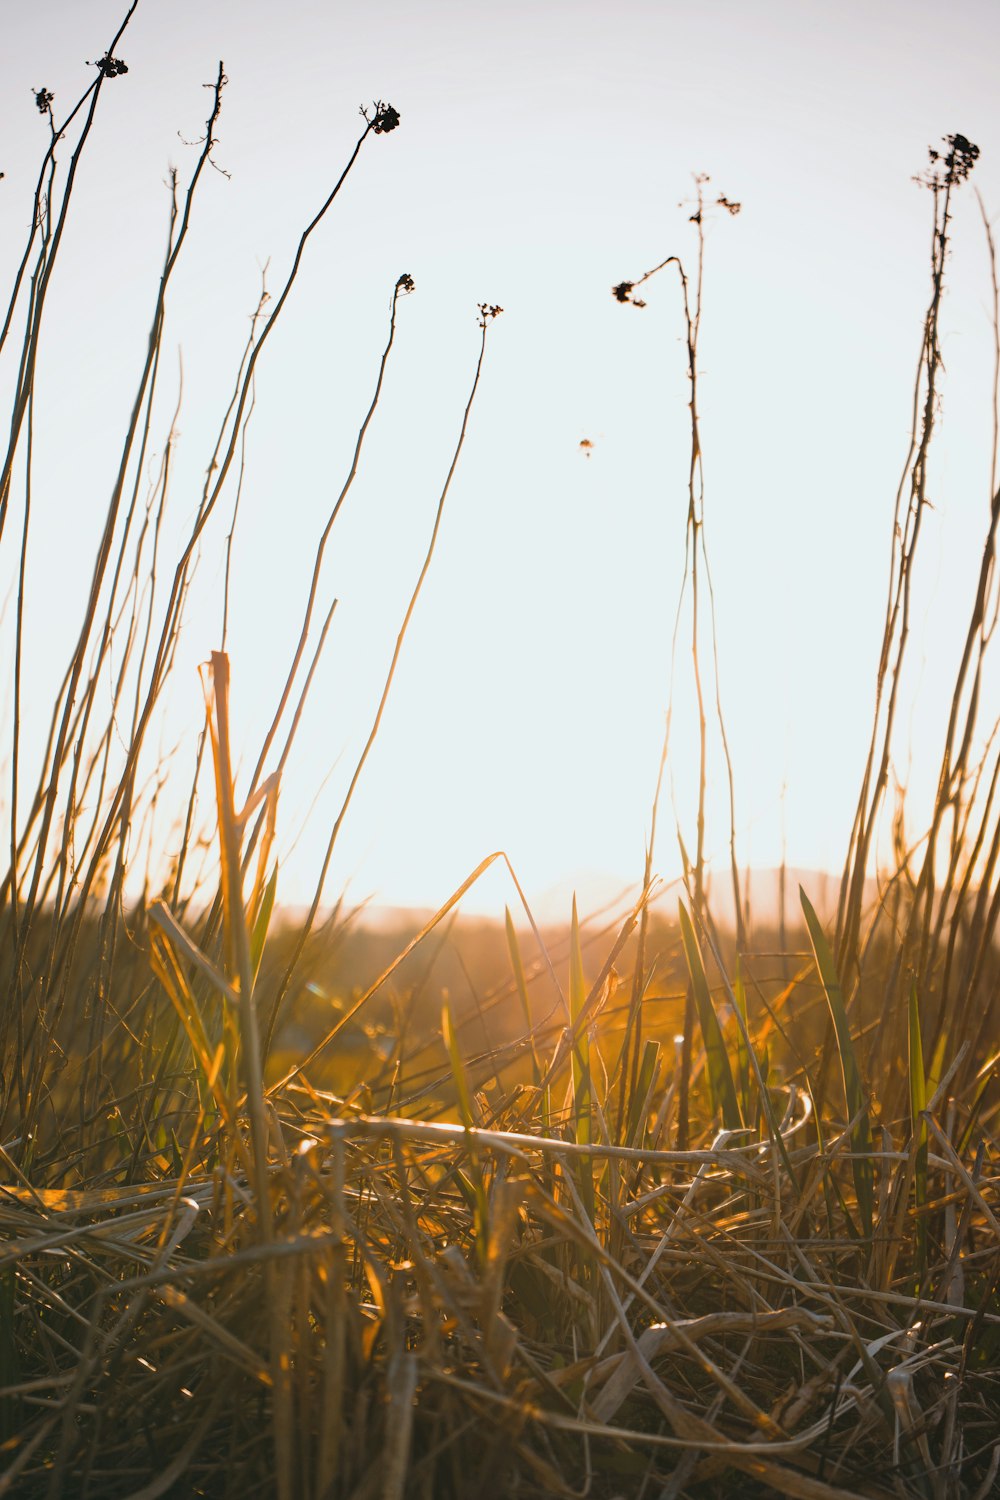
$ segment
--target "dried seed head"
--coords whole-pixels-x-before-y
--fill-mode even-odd
[[[916,179],[919,184],[933,188],[953,186],[965,181],[971,173],[980,154],[980,148],[959,132],[944,138],[945,150],[929,149],[930,167],[924,175]]]
[[[105,54],[93,65],[97,67],[102,76],[106,78],[113,78],[127,74],[129,70],[127,64],[122,60],[114,57],[109,54]]]
[[[390,105],[382,103],[380,100],[377,105],[373,125],[373,129],[375,134],[388,133],[400,125],[400,113]]]

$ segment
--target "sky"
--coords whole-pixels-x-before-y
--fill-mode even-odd
[[[693,173],[743,207],[708,223],[699,367],[706,524],[717,610],[721,692],[735,769],[738,854],[746,863],[836,870],[843,861],[866,745],[886,587],[893,500],[909,437],[912,386],[929,286],[930,195],[914,185],[931,145],[959,130],[982,148],[973,181],[993,222],[1000,213],[999,8],[982,0],[942,7],[916,0],[503,3],[318,4],[300,0],[142,0],[119,50],[130,71],[107,86],[52,296],[36,414],[37,586],[30,592],[32,736],[38,737],[66,660],[145,340],[165,236],[168,166],[190,172],[219,59],[228,77],[216,148],[168,311],[167,346],[183,358],[183,400],[171,504],[178,535],[193,509],[262,277],[279,289],[300,233],[335,181],[363,126],[358,106],[383,98],[401,112],[400,129],[368,140],[342,194],[311,243],[282,322],[261,361],[234,554],[230,637],[235,745],[252,767],[295,640],[316,539],[343,479],[374,383],[396,277],[412,274],[383,398],[323,572],[322,600],[340,600],[310,706],[281,792],[281,897],[308,900],[327,837],[367,733],[452,454],[478,351],[477,303],[500,303],[459,468],[379,738],[342,831],[326,892],[391,904],[439,905],[487,853],[504,848],[533,900],[610,891],[640,878],[668,694],[671,637],[683,564],[689,419],[677,279],[655,278],[642,311],[615,303],[610,289],[676,253],[694,269]],[[914,828],[927,808],[989,502],[993,331],[989,271],[980,209],[969,187],[957,203],[944,325],[946,375],[917,593],[899,770],[909,780]],[[51,88],[58,109],[79,95],[124,12],[120,0],[1,0],[6,66],[0,105],[0,272],[10,284],[46,139],[31,91]],[[186,766],[204,708],[196,668],[218,644],[225,515],[207,533],[162,744]],[[696,733],[687,656],[682,651],[657,866],[668,880],[678,870],[671,795],[686,839],[693,839]],[[718,747],[711,757],[708,852],[723,870],[729,827]],[[498,910],[513,892],[499,872],[469,895],[470,909]],[[165,382],[160,446],[177,393]]]

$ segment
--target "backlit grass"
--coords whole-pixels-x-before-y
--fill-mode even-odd
[[[131,11],[65,117],[43,90],[35,105],[51,126],[23,254],[0,334],[12,395],[10,434],[0,473],[0,543],[16,556],[12,715],[7,742],[9,857],[0,895],[0,1495],[395,1500],[455,1496],[911,1496],[926,1500],[984,1500],[996,1492],[1000,1459],[1000,1200],[997,1193],[999,743],[984,718],[996,608],[997,489],[943,735],[938,793],[916,850],[897,837],[895,867],[875,869],[876,832],[884,813],[942,367],[938,334],[953,207],[979,151],[959,134],[933,154],[926,178],[934,231],[909,450],[892,516],[887,604],[868,749],[836,912],[819,914],[803,890],[800,923],[770,931],[745,909],[734,832],[728,854],[737,920],[725,931],[712,918],[705,849],[706,745],[721,736],[734,831],[738,777],[726,741],[704,517],[697,383],[707,213],[739,207],[698,190],[693,269],[674,256],[613,295],[643,309],[635,288],[666,268],[678,274],[691,403],[690,479],[674,671],[693,671],[702,770],[697,805],[678,814],[685,880],[668,893],[656,882],[657,789],[644,877],[632,909],[540,929],[503,854],[489,852],[428,921],[387,937],[325,896],[339,831],[373,745],[433,559],[499,308],[481,305],[465,406],[378,702],[302,921],[283,919],[276,862],[282,778],[333,613],[319,601],[319,567],[360,462],[413,278],[399,275],[367,411],[317,548],[298,639],[285,677],[256,686],[275,713],[261,747],[232,746],[224,589],[221,640],[204,642],[205,723],[191,728],[193,781],[176,760],[160,779],[157,728],[209,517],[236,512],[256,372],[276,321],[299,316],[295,280],[346,179],[402,120],[391,104],[375,102],[238,358],[189,533],[174,556],[164,540],[172,439],[153,432],[169,303],[225,94],[221,65],[194,170],[171,184],[169,245],[153,286],[147,344],[78,629],[39,759],[25,757],[26,723],[40,709],[23,667],[28,551],[59,543],[31,532],[35,381],[49,345],[48,293],[100,97],[121,76]],[[469,924],[461,900],[489,866],[506,864],[512,894],[505,924]],[[175,810],[181,854],[169,868],[151,837],[154,802]],[[196,789],[211,776],[215,794],[207,821]]]

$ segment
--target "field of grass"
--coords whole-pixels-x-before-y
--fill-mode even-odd
[[[282,917],[275,862],[281,779],[331,619],[318,606],[319,567],[366,442],[410,277],[399,276],[372,401],[323,533],[288,675],[258,688],[276,707],[261,747],[232,746],[225,632],[205,646],[205,723],[192,729],[194,780],[159,776],[157,729],[209,518],[236,509],[256,371],[343,182],[401,117],[388,102],[374,105],[241,352],[188,537],[174,556],[162,539],[173,441],[153,431],[166,310],[225,95],[221,66],[195,168],[173,182],[170,233],[84,612],[38,759],[25,752],[37,706],[23,672],[28,550],[58,544],[31,531],[33,399],[49,336],[49,289],[96,112],[122,72],[123,25],[68,113],[41,90],[34,101],[51,128],[22,259],[0,329],[12,414],[0,474],[0,544],[16,557],[5,774],[9,850],[0,909],[0,1496],[443,1500],[447,1497],[912,1497],[916,1500],[984,1500],[1000,1491],[1000,1019],[999,736],[983,718],[998,605],[996,484],[952,699],[942,705],[939,788],[913,847],[887,800],[942,366],[939,335],[954,194],[967,192],[978,149],[958,134],[932,154],[925,181],[934,234],[909,449],[887,529],[889,582],[870,738],[836,911],[821,921],[807,891],[787,893],[797,919],[762,926],[748,909],[732,838],[733,925],[713,921],[704,836],[708,742],[717,736],[736,799],[720,696],[703,509],[697,373],[705,218],[739,210],[700,183],[690,262],[674,258],[613,290],[619,303],[643,306],[654,275],[679,287],[691,401],[690,487],[674,672],[691,673],[700,713],[701,790],[681,835],[686,878],[664,895],[653,838],[633,909],[540,929],[523,901],[498,925],[462,918],[462,898],[499,854],[490,854],[428,921],[387,932],[323,898],[340,828],[375,737],[434,553],[499,307],[480,307],[478,361],[380,701],[304,918]],[[154,843],[161,807],[177,809],[181,856],[167,869]],[[893,866],[876,870],[879,828],[895,829]]]

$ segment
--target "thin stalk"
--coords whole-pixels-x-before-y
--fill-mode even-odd
[[[308,912],[302,924],[290,959],[275,994],[266,1031],[265,1056],[270,1046],[278,1014],[308,939],[321,903],[326,879],[339,835],[367,760],[379,732],[407,633],[435,551],[447,498],[465,442],[472,410],[479,385],[485,356],[488,326],[502,309],[485,305],[480,308],[480,346],[472,383],[463,414],[458,438],[440,495],[425,557],[404,615],[373,721],[338,814],[332,828]]]

